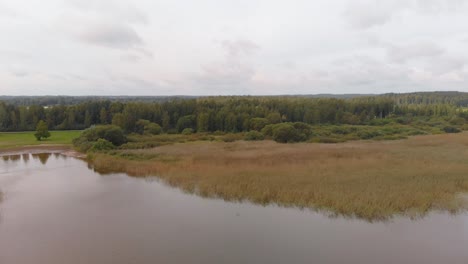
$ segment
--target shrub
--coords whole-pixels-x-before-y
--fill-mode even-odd
[[[225,135],[225,132],[219,130],[215,130],[217,131],[213,132],[213,135],[217,135],[217,136],[221,135]]]
[[[248,141],[253,141],[264,140],[264,135],[261,133],[257,131],[250,131],[245,135],[244,139]]]
[[[451,123],[449,124],[456,125],[463,125],[467,122],[466,121],[464,118],[460,117],[453,117],[449,122]]]
[[[193,129],[191,128],[185,128],[182,132],[183,135],[189,135],[193,134]]]
[[[169,129],[165,132],[168,134],[172,134],[170,135],[177,134],[178,134],[178,130],[176,129]]]
[[[144,128],[144,132],[145,134],[158,135],[162,133],[162,129],[160,125],[156,123],[148,123]]]
[[[371,139],[382,135],[381,133],[377,131],[367,130],[362,130],[357,132],[357,136],[361,139]]]
[[[250,127],[252,130],[261,131],[265,126],[269,124],[269,120],[265,118],[252,118],[250,121]]]
[[[74,146],[78,148],[78,150],[85,152],[94,146],[92,145],[100,139],[104,139],[109,142],[115,146],[119,146],[127,142],[127,138],[120,127],[112,125],[106,125],[102,126],[94,126],[82,132],[82,134],[77,138],[73,140]]]
[[[151,122],[148,120],[140,119],[136,122],[135,127],[135,132],[139,134],[146,134],[157,135],[161,133],[162,131],[162,129],[160,125],[156,123]]]
[[[266,136],[271,137],[273,136],[273,128],[277,125],[272,124],[270,125],[268,125],[264,127],[261,131],[262,134]]]
[[[461,131],[461,130],[455,127],[451,126],[447,126],[442,129],[445,133],[460,133]]]
[[[306,141],[312,134],[311,126],[305,123],[299,122],[294,123],[283,123],[268,125],[263,128],[262,132],[265,136],[272,137],[276,141],[282,143],[286,143]]]
[[[112,143],[105,139],[100,138],[94,143],[90,149],[90,151],[97,152],[106,151],[114,149],[115,147]]]
[[[347,140],[345,139],[338,138],[326,137],[315,137],[317,138],[313,138],[310,142],[317,143],[325,143],[332,144],[344,142]]]
[[[276,142],[283,143],[290,143],[304,141],[307,139],[305,135],[305,134],[300,133],[300,130],[296,129],[292,124],[288,123],[284,123],[282,124],[276,125],[273,130],[273,138]]]
[[[240,139],[239,137],[234,134],[228,134],[224,135],[221,139],[223,140],[221,141],[228,142],[233,142]]]
[[[108,127],[104,132],[104,133],[103,137],[99,137],[105,139],[112,143],[113,145],[118,146],[119,146],[127,142],[126,136],[125,136],[123,131],[120,127],[110,126],[112,127]]]

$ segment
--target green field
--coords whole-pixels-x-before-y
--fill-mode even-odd
[[[32,131],[28,132],[8,132],[0,133],[0,149],[6,149],[26,146],[49,145],[62,145],[71,144],[73,139],[80,135],[81,131],[50,131],[51,137],[45,140],[37,141],[34,135],[35,132]]]

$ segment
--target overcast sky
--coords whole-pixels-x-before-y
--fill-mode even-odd
[[[0,95],[188,95],[366,93],[374,93],[449,90],[468,91],[468,0],[235,0],[0,0]]]

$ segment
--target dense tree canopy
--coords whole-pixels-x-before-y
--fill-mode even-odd
[[[463,122],[468,119],[468,114],[460,110],[468,96],[463,93],[419,93],[415,94],[391,94],[378,96],[343,98],[313,98],[305,96],[263,97],[211,97],[189,98],[168,98],[151,102],[146,96],[144,102],[128,100],[119,101],[114,98],[101,98],[82,101],[80,96],[75,100],[71,97],[62,98],[67,104],[61,104],[58,98],[56,104],[48,105],[39,104],[25,105],[18,103],[19,99],[10,98],[4,102],[0,101],[0,131],[13,131],[34,130],[39,120],[45,120],[50,130],[63,130],[84,129],[94,125],[112,124],[121,128],[128,133],[180,133],[187,129],[197,132],[213,132],[218,131],[229,132],[260,131],[268,125],[288,122],[292,123],[301,122],[312,125],[325,124],[378,124],[391,117],[401,123],[410,122],[415,117],[437,117],[458,118]],[[44,97],[41,102],[54,102],[53,98]],[[21,98],[27,102],[35,102],[34,98]]]

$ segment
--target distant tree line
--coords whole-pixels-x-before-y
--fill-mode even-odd
[[[123,102],[112,100],[92,100],[75,104],[39,105],[35,104],[29,105],[14,104],[9,101],[0,101],[0,131],[17,131],[34,130],[40,120],[45,120],[50,130],[68,130],[83,129],[96,125],[106,125],[110,124],[118,126],[128,133],[142,133],[146,131],[156,131],[170,133],[179,133],[183,131],[204,132],[213,132],[217,131],[234,132],[259,131],[267,125],[290,122],[301,122],[312,125],[325,124],[377,124],[382,120],[391,118],[400,119],[402,123],[412,117],[442,117],[463,116],[460,110],[460,101],[452,101],[450,96],[434,94],[412,94],[357,97],[341,99],[335,98],[315,98],[294,96],[284,97],[221,97],[175,98],[168,100],[152,102]]]

